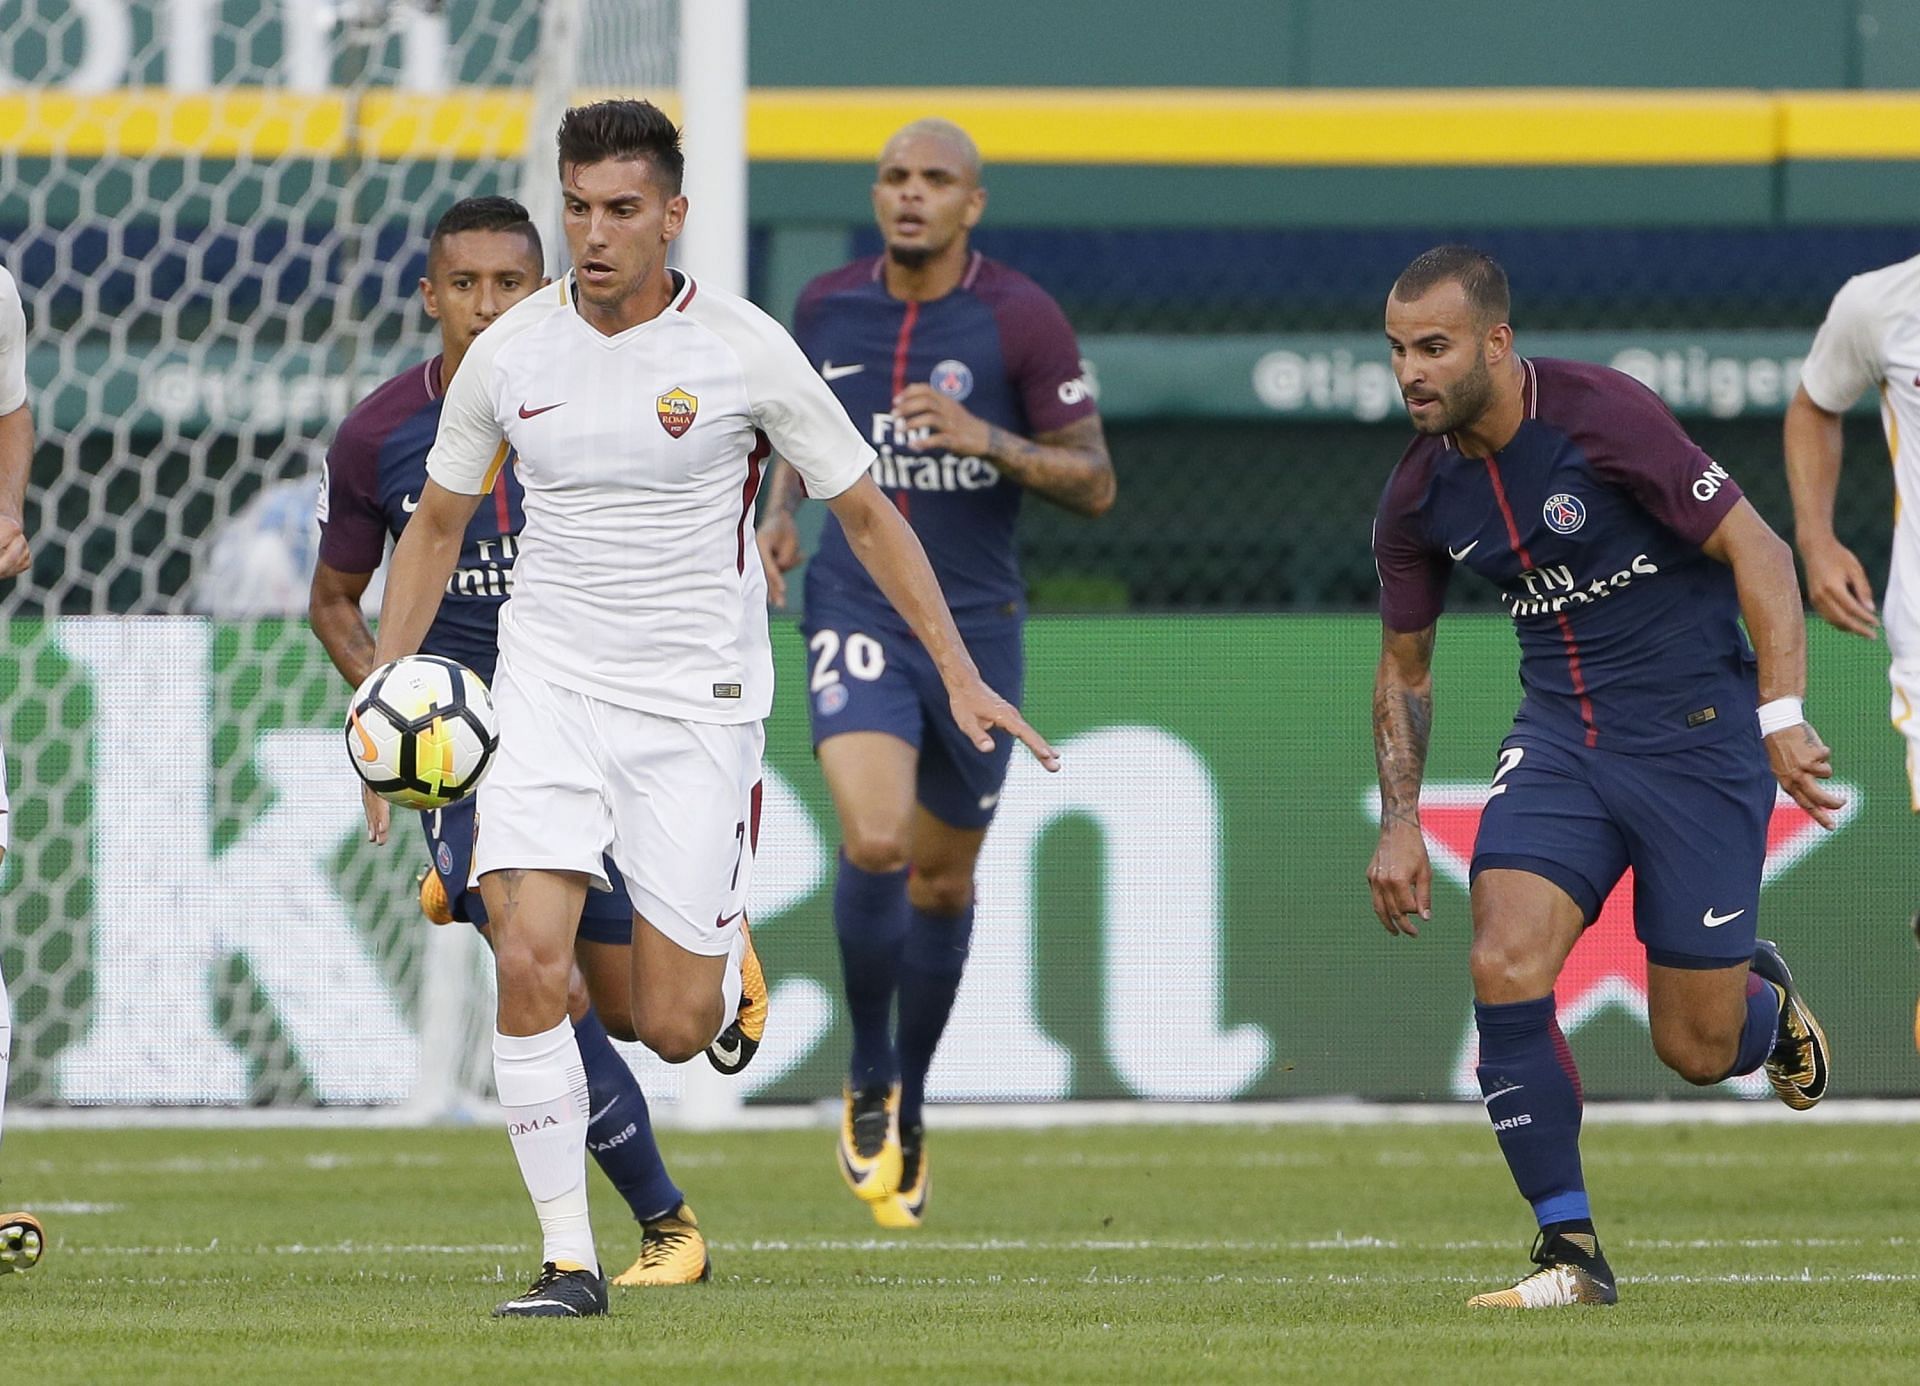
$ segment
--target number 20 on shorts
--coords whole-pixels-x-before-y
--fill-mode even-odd
[[[844,637],[839,632],[824,629],[815,633],[809,641],[809,648],[814,657],[809,686],[809,693],[816,693],[841,681],[841,671],[833,666],[838,657],[847,674],[856,679],[869,682],[877,680],[885,670],[885,652],[879,641],[863,633],[855,632]]]

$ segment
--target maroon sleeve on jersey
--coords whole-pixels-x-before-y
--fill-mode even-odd
[[[1415,443],[1401,460],[1384,488],[1373,529],[1373,551],[1381,588],[1380,612],[1384,625],[1397,632],[1420,631],[1434,624],[1444,609],[1447,588],[1453,564],[1449,556],[1426,539],[1417,510],[1430,472],[1423,439]]]
[[[1692,544],[1703,544],[1742,498],[1743,492],[1725,469],[1694,443],[1659,396],[1632,377],[1610,370],[1594,381],[1589,416],[1570,432],[1587,450],[1590,463],[1601,476],[1628,491],[1657,520]]]
[[[379,436],[350,414],[329,446],[323,484],[319,561],[340,572],[371,573],[378,569],[384,557],[389,528],[377,494]]]
[[[1070,323],[1054,300],[1031,281],[1002,269],[995,292],[987,293],[998,325],[1003,355],[1010,378],[1019,392],[1029,426],[1035,436],[1052,433],[1099,412],[1086,378],[1078,344]]]

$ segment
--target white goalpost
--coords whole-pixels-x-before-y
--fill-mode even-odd
[[[0,594],[0,657],[10,677],[6,726],[14,824],[0,911],[15,1018],[11,1109],[25,1120],[96,1119],[105,1112],[277,1122],[308,1116],[425,1122],[491,1101],[492,971],[482,943],[464,925],[434,930],[417,912],[412,881],[424,858],[408,824],[384,853],[358,843],[335,727],[346,693],[304,623],[318,468],[339,418],[378,383],[438,349],[415,289],[427,232],[452,201],[481,192],[519,194],[542,225],[552,269],[564,267],[552,136],[569,102],[616,94],[654,98],[687,122],[694,221],[679,262],[719,287],[745,289],[746,0],[475,0],[450,13],[441,1],[163,0],[147,25],[122,5],[33,0],[0,33],[0,69],[26,92],[25,127],[0,130],[0,198],[17,233],[0,247],[29,307],[28,372],[38,434],[36,550],[59,558]],[[636,1053],[636,1069],[670,1121],[734,1121],[739,1100],[700,1064],[673,1069]]]

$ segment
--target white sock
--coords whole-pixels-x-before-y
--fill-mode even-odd
[[[737,1019],[743,988],[742,962],[747,946],[747,936],[743,930],[734,935],[722,981],[723,1009],[723,1018],[716,1037]]]
[[[493,1044],[495,1078],[513,1149],[543,1231],[544,1261],[571,1262],[599,1270],[589,1218],[586,1164],[586,1137],[590,1109],[585,1072],[570,1020],[563,1019],[557,1027],[534,1036],[514,1036],[496,1032]]]

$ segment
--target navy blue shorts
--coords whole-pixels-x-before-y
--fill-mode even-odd
[[[475,832],[476,796],[471,796],[453,805],[419,814],[434,870],[440,875],[454,918],[481,926],[489,921],[479,888],[469,888]],[[633,906],[622,880],[609,857],[603,864],[613,889],[609,892],[588,889],[577,937],[588,941],[620,945],[632,943]]]
[[[942,822],[961,829],[984,829],[994,817],[1014,743],[1008,733],[995,731],[993,751],[982,753],[964,736],[952,718],[950,700],[932,660],[918,640],[893,626],[836,609],[810,607],[801,628],[809,647],[809,701],[813,746],[842,733],[872,731],[894,735],[919,751],[917,797],[921,806]],[[1012,619],[984,630],[966,633],[965,642],[987,685],[1017,706],[1022,694],[1024,666],[1021,622]]]
[[[1565,889],[1592,922],[1627,867],[1634,869],[1634,929],[1651,962],[1672,968],[1714,969],[1749,961],[1755,945],[1761,881],[1777,784],[1756,730],[1655,756],[1577,748],[1517,729],[1505,741],[1476,839],[1471,875],[1490,869],[1516,869],[1540,875]]]

